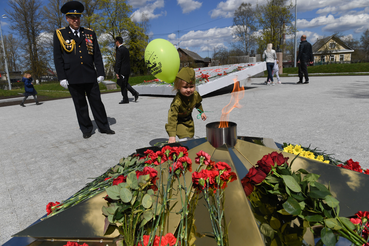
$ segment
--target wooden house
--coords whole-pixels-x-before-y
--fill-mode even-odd
[[[210,61],[207,59],[202,58],[201,56],[194,52],[186,49],[180,48],[177,49],[180,59],[180,65],[181,69],[183,67],[207,67]]]
[[[314,64],[337,63],[351,63],[352,55],[354,50],[338,37],[334,35],[328,37],[319,39],[315,42],[312,47],[314,58]]]

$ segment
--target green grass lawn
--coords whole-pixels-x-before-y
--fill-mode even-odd
[[[368,72],[369,74],[369,63],[354,63],[350,64],[331,64],[325,65],[309,66],[308,68],[308,72],[311,73],[343,73],[364,72]],[[294,68],[283,68],[283,73],[286,74],[297,74],[298,72],[298,68],[292,67]]]
[[[45,82],[34,86],[39,96],[46,96],[52,98],[61,98],[70,97],[70,94],[68,90],[63,88],[64,87],[60,86],[59,82]],[[17,87],[16,84],[12,86],[12,90],[11,91],[7,90],[4,90],[0,89],[0,97],[4,97],[19,96],[19,94],[24,93],[24,88]],[[143,83],[144,80],[152,80],[156,78],[152,75],[147,75],[143,76],[130,77],[129,82],[131,86],[138,84]],[[105,85],[101,82],[99,85],[100,90],[102,93],[109,92],[120,91],[120,89],[118,85],[116,90],[107,90]],[[116,79],[112,79],[112,81],[116,82]]]

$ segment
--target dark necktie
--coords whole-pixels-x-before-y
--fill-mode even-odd
[[[77,39],[78,37],[78,31],[74,31],[74,35]]]

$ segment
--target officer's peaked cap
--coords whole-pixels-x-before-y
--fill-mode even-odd
[[[70,15],[81,16],[81,14],[84,10],[84,7],[82,3],[78,1],[70,1],[66,3],[61,7],[61,11],[63,14]]]

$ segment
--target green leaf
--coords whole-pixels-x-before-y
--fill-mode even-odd
[[[112,205],[108,207],[103,206],[102,210],[103,214],[107,216],[110,215],[114,215],[117,210],[119,207],[114,204],[115,205]]]
[[[120,199],[125,203],[129,203],[132,199],[132,192],[127,188],[121,188],[120,193]]]
[[[337,207],[339,205],[339,201],[332,196],[331,195],[327,195],[325,198],[325,200],[328,206],[332,207],[333,208]]]
[[[151,207],[152,205],[152,199],[151,195],[147,194],[146,193],[142,200],[142,203],[143,207],[147,209]]]
[[[272,176],[268,176],[264,179],[270,183],[274,184],[275,183],[279,183],[279,178]]]
[[[290,213],[289,213],[284,209],[280,209],[282,210],[278,210],[277,212],[283,215],[290,215]]]
[[[299,204],[301,208],[301,210],[304,210],[306,205],[306,203],[304,202],[299,202]]]
[[[321,176],[316,174],[310,173],[304,177],[303,181],[313,182],[317,180],[317,179]]]
[[[150,189],[148,191],[147,189],[147,194],[152,195],[154,195],[154,193],[155,195],[154,190]]]
[[[300,201],[304,201],[305,199],[305,197],[300,193],[296,194],[292,193],[291,196],[297,200]]]
[[[288,197],[287,201],[284,203],[282,205],[286,212],[287,212],[292,215],[299,215],[301,212],[302,211],[300,206],[298,202],[293,198],[292,197]]]
[[[301,188],[299,184],[297,182],[292,176],[286,175],[282,175],[282,179],[283,177],[284,182],[289,189],[295,192],[301,192]]]
[[[129,186],[132,188],[130,189],[138,189],[138,182],[137,178],[136,173],[135,171],[132,172],[127,175],[126,183],[130,185]]]
[[[144,219],[148,221],[150,221],[153,217],[153,211],[151,210],[146,210],[146,211],[142,213],[144,214],[142,214]]]
[[[128,184],[125,182],[121,183],[119,183],[118,186],[120,188],[129,188],[129,184]]]
[[[261,233],[266,236],[273,239],[274,237],[274,232],[273,228],[268,224],[265,223],[261,224],[260,229]]]
[[[308,194],[309,197],[317,199],[323,199],[327,196],[330,195],[330,192],[321,191],[316,189],[313,189],[313,186],[311,190]]]
[[[138,183],[139,186],[142,187],[147,184],[148,180],[150,179],[150,175],[148,173],[147,175],[143,175],[139,176]]]
[[[336,218],[327,218],[329,219],[325,219],[324,222],[326,226],[327,227],[335,230],[339,230],[342,229],[342,228],[339,222],[338,222]]]
[[[313,186],[317,188],[321,191],[323,191],[330,192],[326,186],[318,182],[315,182],[311,183],[311,186]]]
[[[309,172],[308,172],[304,169],[300,169],[297,171],[303,174],[309,174]]]
[[[318,222],[323,221],[324,218],[320,215],[309,215],[305,216],[305,219],[310,222]]]
[[[272,228],[276,230],[278,230],[280,228],[281,224],[281,223],[277,218],[273,217],[272,216],[269,223]]]
[[[335,246],[337,242],[336,238],[332,230],[329,228],[324,227],[321,232],[321,240],[323,241],[324,245],[329,246]]]
[[[327,218],[332,218],[335,216],[333,215],[332,214],[332,210],[330,209],[331,210],[325,209],[322,211],[324,212],[324,216]]]
[[[339,217],[339,218],[343,225],[350,229],[351,230],[355,230],[356,228],[354,224],[350,221],[351,220],[345,217]]]
[[[107,188],[106,187],[106,191],[109,197],[110,198],[114,200],[117,200],[121,197],[119,196],[120,188],[117,186],[111,186]]]

